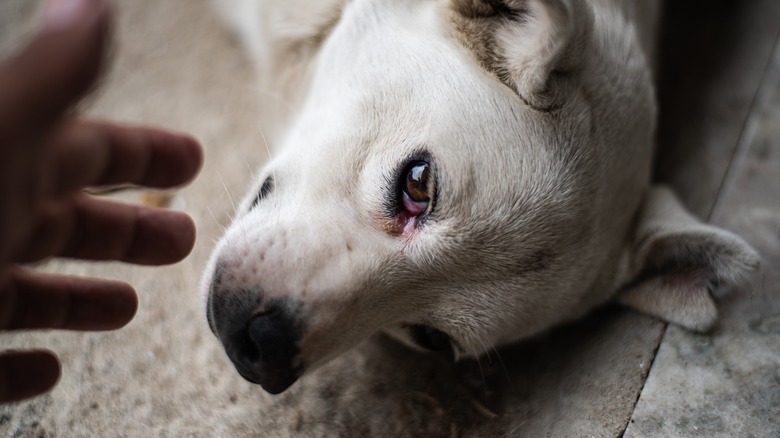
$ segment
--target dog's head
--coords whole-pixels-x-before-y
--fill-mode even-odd
[[[280,154],[266,166],[213,255],[203,281],[209,324],[242,375],[273,393],[282,392],[301,375],[384,329],[425,349],[452,348],[456,355],[477,356],[498,345],[528,336],[600,304],[631,280],[641,203],[647,189],[654,111],[648,67],[629,25],[612,16],[612,23],[578,2],[457,0],[449,2],[388,1],[351,1],[321,43],[307,73],[305,97],[282,142]]]

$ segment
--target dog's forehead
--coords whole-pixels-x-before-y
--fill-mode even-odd
[[[422,150],[429,152],[436,164],[440,195],[439,209],[444,216],[460,218],[471,228],[534,213],[550,216],[544,205],[550,202],[551,194],[576,192],[576,186],[561,190],[558,186],[570,169],[561,166],[555,154],[568,139],[549,117],[530,108],[511,90],[482,68],[452,33],[447,20],[442,18],[439,2],[376,2],[366,0],[351,3],[319,54],[306,100],[286,139],[279,167],[285,172],[296,172],[288,180],[286,200],[299,199],[302,205],[354,202],[353,206],[366,211],[378,211],[393,182],[388,180],[405,160]],[[566,200],[559,195],[554,200],[562,210]],[[501,228],[516,235],[516,230]]]
[[[350,3],[339,22],[326,41],[319,54],[311,94],[328,93],[319,99],[333,102],[347,99],[351,96],[364,97],[369,95],[375,106],[386,105],[385,110],[414,105],[410,110],[428,114],[438,112],[437,109],[462,108],[464,102],[474,104],[476,98],[502,100],[516,105],[513,94],[492,75],[484,71],[462,43],[447,16],[448,12],[441,6],[441,2],[417,1],[380,2],[365,0]],[[384,116],[393,114],[380,110]]]
[[[314,163],[330,162],[330,166],[338,166],[338,162],[354,167],[366,162],[377,161],[392,163],[417,150],[424,149],[455,167],[474,166],[478,168],[459,170],[480,174],[486,165],[497,171],[502,166],[545,160],[550,127],[539,121],[539,114],[526,106],[514,93],[478,64],[453,33],[449,20],[443,18],[440,2],[377,2],[366,0],[351,2],[319,54],[306,101],[284,149],[300,149],[293,154],[296,160],[304,159]]]

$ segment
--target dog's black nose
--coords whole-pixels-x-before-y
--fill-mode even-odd
[[[271,394],[281,393],[294,383],[300,375],[303,367],[298,358],[299,349],[297,343],[302,335],[302,319],[297,307],[286,301],[266,305],[265,310],[254,315],[242,325],[236,327],[235,331],[223,341],[228,355],[238,371],[246,380],[260,385]]]

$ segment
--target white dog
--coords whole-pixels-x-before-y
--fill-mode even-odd
[[[456,357],[478,356],[496,346],[517,341],[579,316],[611,299],[693,330],[708,330],[718,317],[714,298],[741,286],[759,266],[757,254],[740,238],[692,218],[669,191],[649,184],[656,111],[651,63],[658,0],[223,0],[225,13],[258,63],[266,112],[260,126],[278,153],[259,175],[233,223],[215,250],[202,282],[209,324],[242,376],[274,394],[286,390],[297,378],[382,330],[423,349],[452,349]]]

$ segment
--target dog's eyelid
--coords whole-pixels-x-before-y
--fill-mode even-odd
[[[272,176],[270,176],[265,179],[258,192],[249,209],[250,211],[256,207],[260,202],[270,194],[274,187],[274,181]]]

